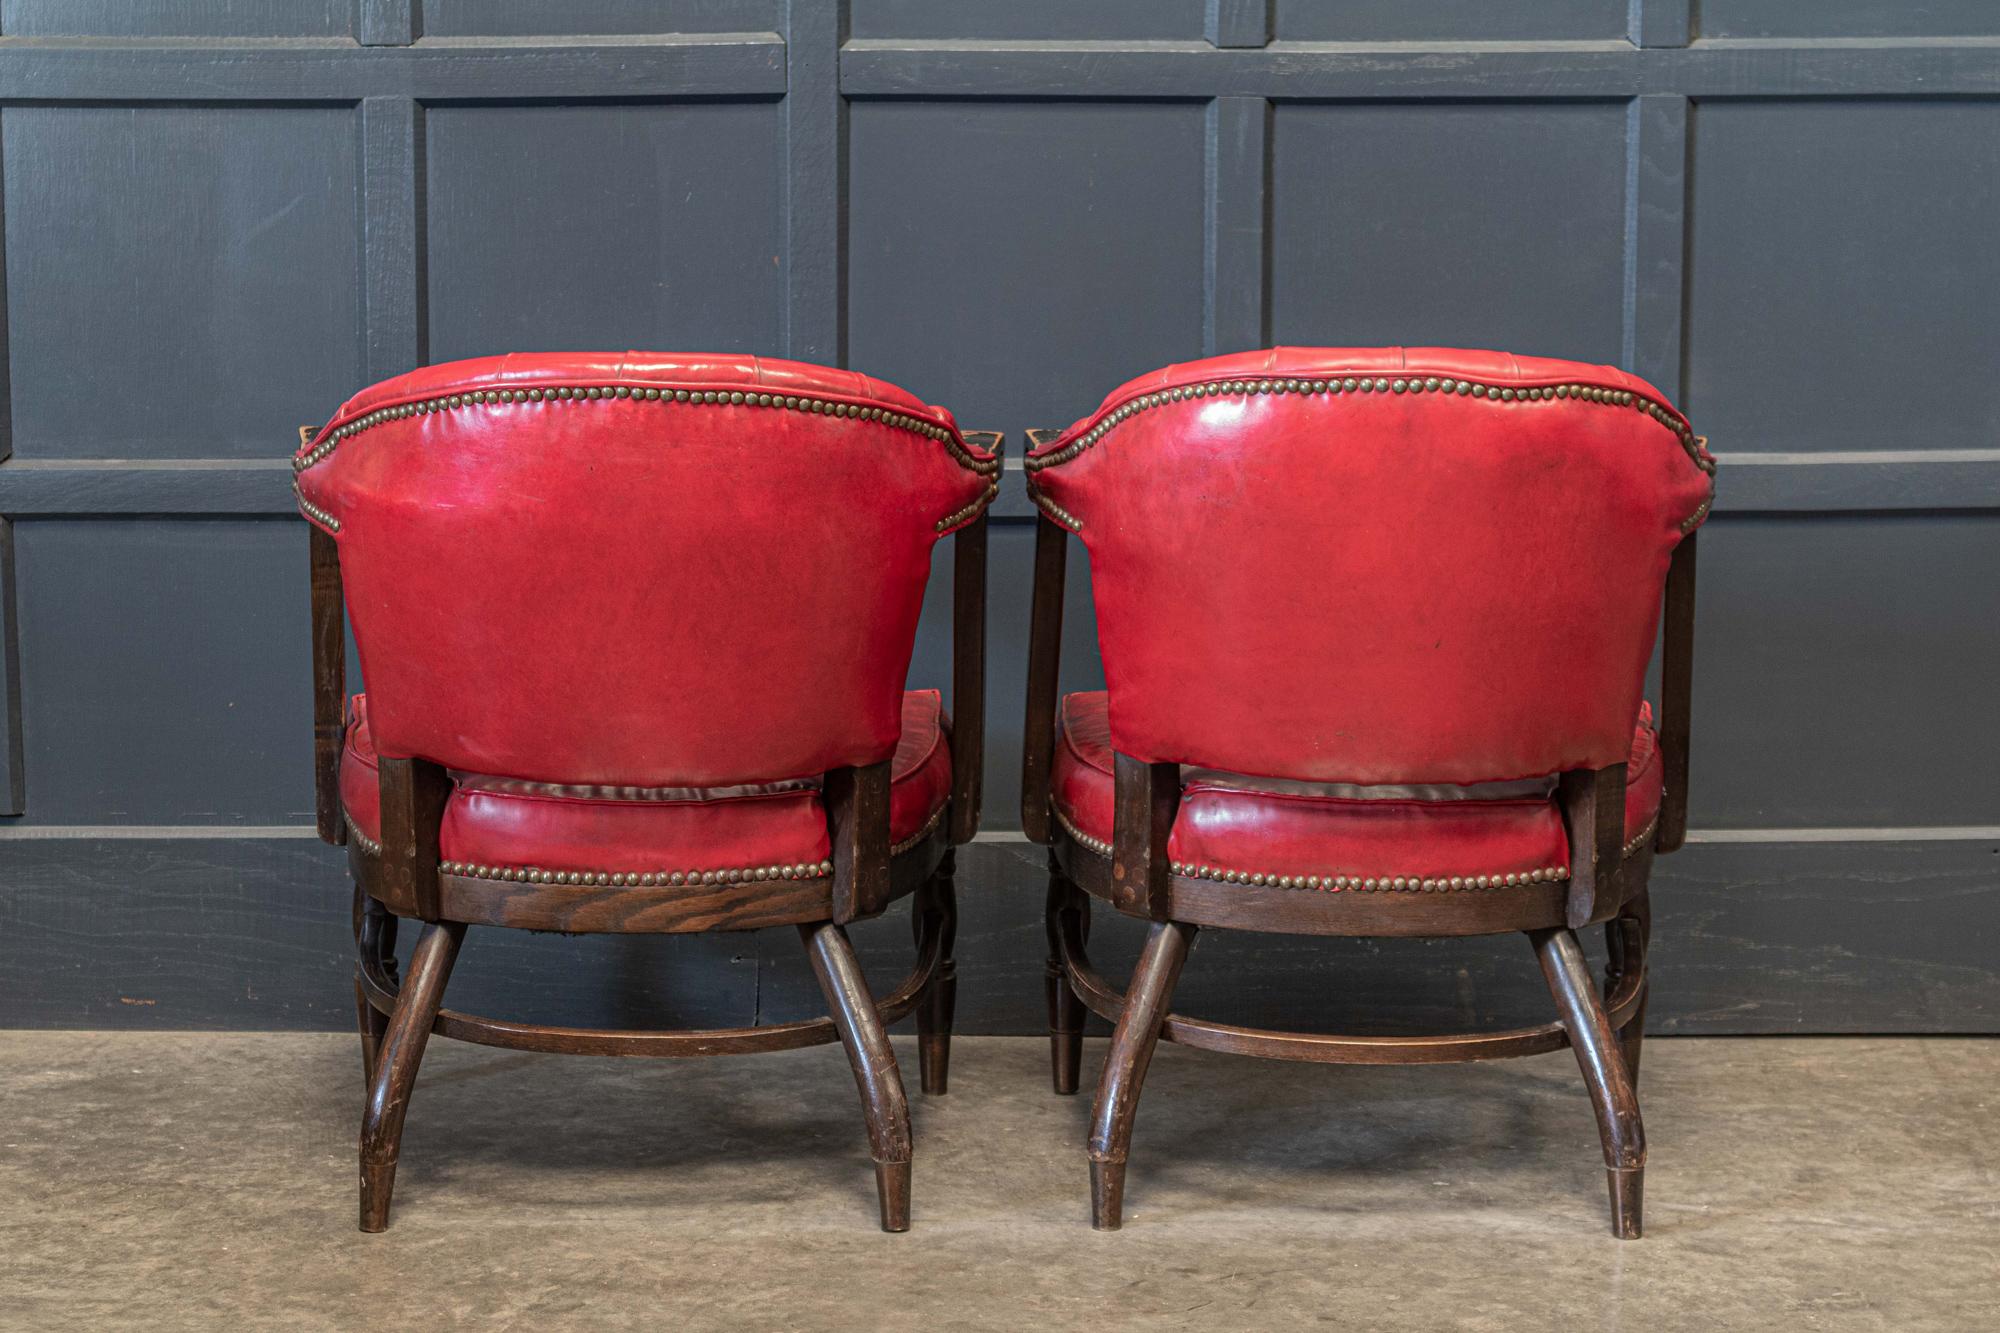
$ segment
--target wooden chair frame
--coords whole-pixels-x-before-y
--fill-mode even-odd
[[[1125,1174],[1140,1089],[1157,1040],[1268,1058],[1332,1063],[1407,1064],[1484,1060],[1573,1048],[1596,1110],[1611,1196],[1613,1233],[1625,1239],[1641,1235],[1645,1145],[1636,1089],[1648,987],[1649,875],[1654,856],[1679,849],[1685,838],[1697,536],[1688,534],[1674,552],[1665,590],[1660,744],[1665,793],[1654,834],[1628,847],[1623,836],[1625,765],[1562,774],[1557,791],[1571,845],[1571,877],[1477,893],[1327,892],[1220,882],[1174,874],[1166,850],[1181,792],[1179,767],[1115,755],[1114,837],[1108,855],[1084,846],[1053,818],[1050,799],[1068,532],[1044,515],[1037,530],[1023,765],[1023,827],[1031,840],[1050,846],[1047,988],[1053,1081],[1058,1094],[1077,1091],[1085,1010],[1115,1023],[1089,1139],[1094,1227],[1115,1230],[1121,1223]],[[1557,1021],[1515,1030],[1436,1036],[1347,1036],[1253,1029],[1170,1013],[1171,995],[1197,930],[1205,926],[1294,934],[1345,936],[1462,936],[1522,931],[1532,943],[1558,1011]],[[1086,952],[1091,897],[1151,925],[1128,989],[1122,993],[1093,968]],[[1606,928],[1609,959],[1601,990],[1593,982],[1574,931],[1598,923]],[[1057,432],[1029,431],[1029,449],[1042,448]]]
[[[587,886],[471,878],[442,869],[438,839],[451,780],[445,768],[421,759],[380,758],[381,841],[378,851],[349,836],[337,782],[347,723],[345,606],[336,539],[314,526],[310,545],[317,827],[323,841],[347,847],[355,887],[356,995],[367,1091],[360,1142],[360,1226],[371,1233],[386,1229],[404,1122],[425,1044],[432,1033],[477,1044],[540,1052],[673,1058],[785,1050],[841,1041],[860,1091],[877,1179],[883,1230],[908,1229],[912,1133],[906,1097],[885,1026],[915,1012],[923,1092],[946,1093],[955,995],[955,849],[978,832],[983,757],[987,527],[983,513],[956,531],[954,541],[951,791],[945,817],[915,844],[893,851],[889,833],[890,761],[823,775],[834,871],[825,877],[679,886]],[[827,1003],[829,1016],[761,1027],[670,1031],[581,1029],[493,1019],[441,1008],[443,992],[467,928],[473,924],[578,933],[683,933],[793,925],[798,930]],[[914,970],[878,1002],[870,992],[844,928],[913,893]],[[394,944],[403,918],[422,923],[407,977],[399,977]],[[1004,446],[999,432],[965,432],[966,439],[999,453]]]

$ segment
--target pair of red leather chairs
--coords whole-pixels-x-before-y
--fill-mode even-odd
[[[527,1050],[683,1057],[843,1042],[862,1096],[886,1230],[907,1228],[912,1140],[907,1103],[884,1025],[916,1013],[923,1090],[946,1091],[954,993],[954,849],[978,831],[984,707],[985,513],[1002,479],[1001,443],[892,386],[851,372],[769,360],[632,354],[509,356],[424,369],[365,391],[300,442],[295,483],[311,531],[318,821],[322,837],[350,848],[367,1095],[360,1149],[362,1229],[385,1228],[405,1113],[429,1034]],[[1075,1091],[1086,1007],[1116,1022],[1090,1143],[1095,1223],[1116,1227],[1139,1084],[1157,1039],[1286,1058],[1375,1062],[1480,1058],[1574,1046],[1599,1112],[1619,1234],[1637,1235],[1643,1150],[1634,1087],[1645,998],[1646,871],[1684,829],[1693,555],[1714,465],[1684,420],[1646,384],[1609,368],[1469,352],[1280,349],[1177,366],[1127,385],[1066,433],[1033,433],[1026,476],[1040,511],[1022,810],[1029,837],[1051,844],[1049,995],[1056,1088]],[[1533,937],[1562,1017],[1541,1028],[1449,1038],[1347,1038],[1257,1031],[1171,1015],[1167,1001],[1201,925],[1324,934],[1447,935],[1523,930]],[[589,1031],[483,1018],[441,1008],[446,980],[470,924],[579,932],[799,929],[829,1007],[825,1019],[707,1032]],[[1088,546],[1107,691],[1058,698],[1056,675],[1066,539]],[[952,705],[904,686],[935,541],[955,540]],[[915,971],[879,1000],[869,992],[843,928],[914,894]],[[1106,983],[1083,953],[1091,896],[1152,924],[1128,995]],[[1664,597],[1667,610],[1661,731],[1639,703]],[[1612,967],[1600,995],[1572,931],[1607,923]],[[350,623],[368,690],[349,699],[343,679]],[[400,919],[420,925],[405,977],[394,948]]]

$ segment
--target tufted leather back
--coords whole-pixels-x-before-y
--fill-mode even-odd
[[[1079,533],[1089,550],[1113,745],[1141,761],[1187,763],[1260,776],[1360,783],[1476,783],[1612,765],[1627,758],[1672,548],[1707,515],[1714,462],[1655,388],[1614,368],[1456,349],[1276,349],[1178,365],[1131,382],[1027,462],[1043,512]]]
[[[897,745],[902,690],[935,540],[980,511],[998,474],[991,455],[965,444],[948,413],[863,375],[785,361],[632,353],[506,356],[425,368],[362,392],[295,458],[302,511],[335,536],[379,752],[486,774],[562,783],[638,786],[713,786],[801,777],[886,759]]]

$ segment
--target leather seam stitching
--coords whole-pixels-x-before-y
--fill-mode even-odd
[[[712,884],[825,878],[834,872],[831,860],[708,870],[626,872],[557,870],[534,866],[502,866],[460,861],[442,861],[439,868],[443,874],[502,882],[522,882],[624,887],[640,886],[695,887]],[[937,830],[949,804],[943,801],[916,832],[890,847],[892,857],[913,849]],[[381,856],[382,845],[365,834],[344,804],[341,812],[355,841],[370,855]]]
[[[1544,402],[1564,400],[1635,408],[1671,431],[1697,469],[1712,478],[1716,465],[1705,449],[1706,437],[1695,435],[1683,415],[1634,391],[1578,382],[1539,386],[1492,385],[1459,377],[1381,377],[1365,376],[1208,381],[1140,394],[1099,415],[1083,433],[1043,455],[1028,455],[1023,462],[1027,475],[1068,462],[1094,446],[1119,423],[1154,407],[1206,397],[1298,393],[1313,395],[1379,392],[1399,394],[1433,392],[1476,397],[1487,402]],[[1044,502],[1032,483],[1028,490],[1036,505],[1078,532],[1082,523],[1050,502]],[[1700,523],[1713,505],[1714,489],[1712,480],[1708,499],[1679,524],[1684,535]]]
[[[1567,880],[1570,871],[1565,867],[1544,867],[1530,871],[1474,876],[1429,877],[1380,875],[1376,876],[1334,874],[1316,875],[1291,875],[1233,870],[1198,863],[1170,862],[1170,872],[1176,876],[1256,886],[1334,892],[1350,890],[1362,892],[1419,892],[1485,890]],[[1079,831],[1060,808],[1052,805],[1059,825],[1083,847],[1103,857],[1112,854],[1112,846]]]
[[[989,480],[983,496],[933,526],[941,533],[981,513],[997,495],[1003,461],[997,457],[982,459],[967,447],[955,428],[942,426],[912,412],[874,404],[856,403],[825,396],[773,393],[760,390],[667,388],[654,385],[558,385],[516,389],[475,390],[420,398],[374,409],[336,426],[330,422],[323,439],[293,456],[293,472],[299,475],[334,453],[343,441],[387,422],[490,404],[503,405],[519,402],[638,401],[703,406],[709,405],[762,407],[876,422],[942,443],[949,457],[962,468]],[[295,481],[294,488],[302,512],[337,534],[341,521],[307,500]]]

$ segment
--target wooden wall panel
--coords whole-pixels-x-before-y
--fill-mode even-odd
[[[33,105],[0,110],[4,134],[7,284],[14,448],[19,456],[43,458],[271,458],[296,446],[296,424],[325,417],[351,391],[361,373],[357,150],[354,112],[336,107]]]
[[[1660,870],[1656,1032],[2000,1031],[2000,969],[1985,946],[2000,877],[1992,664],[2000,659],[2000,410],[1987,387],[2000,354],[1993,218],[2000,213],[2000,20],[1986,0],[1339,0],[213,0],[0,0],[0,935],[0,1024],[345,1027],[348,894],[340,856],[310,842],[303,543],[285,461],[296,423],[323,418],[352,390],[425,361],[517,348],[661,346],[763,352],[857,365],[1002,430],[1066,424],[1125,378],[1168,361],[1277,341],[1489,344],[1623,364],[1681,400],[1724,460],[1718,514],[1703,545],[1691,845]],[[1541,1018],[1540,984],[1517,939],[1396,947],[1214,935],[1188,967],[1188,1006],[1242,1022],[1414,1027]],[[790,936],[572,942],[478,933],[453,1003],[566,1022],[737,1023],[789,1016],[817,1005]],[[1014,827],[1033,515],[1012,470],[993,516],[986,840],[965,855],[959,1010],[966,1031],[1039,1032],[1043,856]],[[1101,685],[1082,553],[1070,562],[1065,687]],[[934,579],[909,679],[940,686],[948,675],[948,596]],[[901,913],[855,932],[877,980],[894,975],[909,947]],[[1097,937],[1114,967],[1130,959],[1134,931],[1108,920]]]

